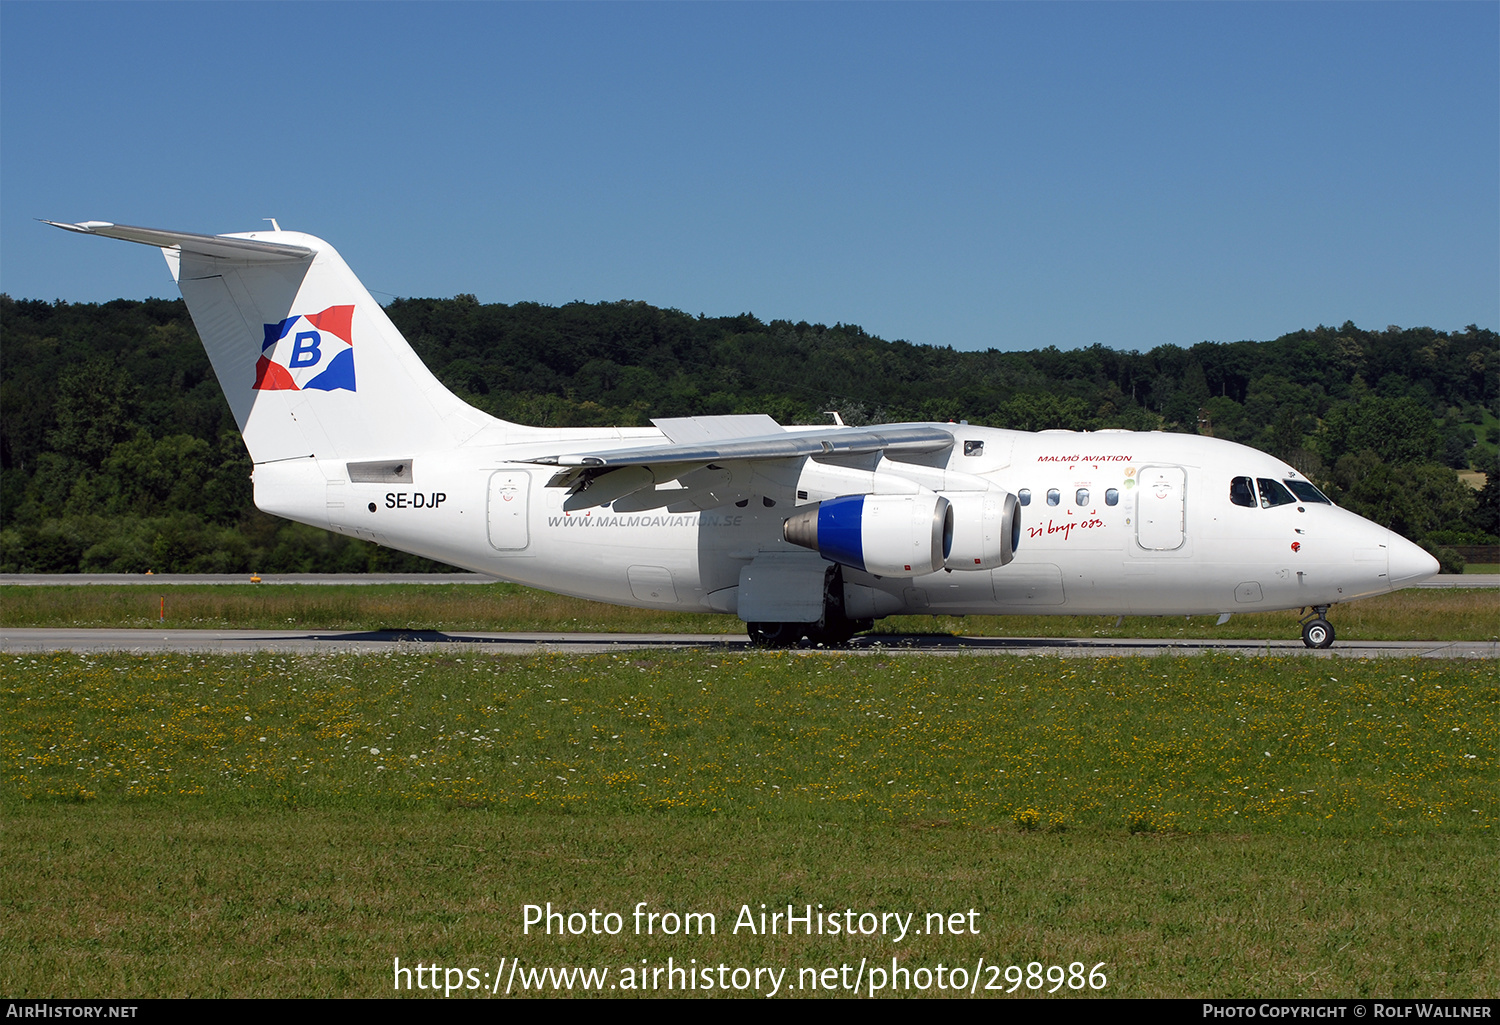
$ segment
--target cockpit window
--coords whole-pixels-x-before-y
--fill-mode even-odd
[[[1244,476],[1232,478],[1230,489],[1230,498],[1232,503],[1239,506],[1256,507],[1256,498],[1253,484],[1251,478]]]
[[[1296,496],[1299,500],[1308,503],[1326,504],[1332,505],[1331,501],[1324,496],[1314,485],[1307,481],[1301,480],[1284,480],[1285,484]]]
[[[1262,507],[1267,508],[1289,504],[1295,504],[1296,498],[1280,483],[1274,479],[1258,478],[1257,483],[1259,487]]]

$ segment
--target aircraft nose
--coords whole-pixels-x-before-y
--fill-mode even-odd
[[[1388,544],[1388,580],[1391,587],[1395,589],[1419,582],[1437,574],[1440,568],[1438,561],[1418,545],[1393,534]]]

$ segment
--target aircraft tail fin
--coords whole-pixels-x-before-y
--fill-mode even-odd
[[[375,460],[471,443],[501,442],[508,425],[464,403],[433,376],[332,246],[310,235],[280,230],[209,236],[92,221],[73,224],[45,222],[67,230],[159,246],[178,284],[255,464],[298,458]]]

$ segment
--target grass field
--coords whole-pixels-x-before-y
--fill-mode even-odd
[[[179,586],[157,589],[134,586],[0,587],[0,623],[16,627],[146,627],[242,629],[401,629],[596,632],[744,633],[744,625],[735,616],[690,614],[626,608],[555,595],[512,584],[410,585],[332,586],[266,585]],[[1237,614],[1222,627],[1214,617],[1126,617],[1119,627],[1115,617],[1048,616],[894,617],[876,623],[876,633],[961,633],[976,636],[1062,636],[1283,639],[1300,636],[1296,612]],[[1331,616],[1341,640],[1486,640],[1500,638],[1500,584],[1494,589],[1413,589],[1335,607]]]
[[[1105,996],[1495,996],[1500,970],[1495,933],[1500,686],[1490,662],[1389,660],[943,658],[689,652],[632,656],[8,656],[0,661],[0,827],[8,871],[0,882],[0,991],[12,995],[383,995],[392,992],[394,960],[495,973],[507,957],[537,967],[638,968],[683,963],[788,969],[786,987],[846,963],[922,968],[1036,963],[1105,965]],[[959,935],[772,936],[730,931],[742,905],[868,912],[961,914]],[[616,911],[625,924],[620,936],[523,934],[522,905],[551,903],[564,911]],[[643,900],[651,910],[715,914],[716,935],[635,936],[630,913]]]

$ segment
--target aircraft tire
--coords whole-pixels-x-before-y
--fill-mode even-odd
[[[1325,619],[1318,617],[1304,623],[1302,633],[1304,642],[1307,647],[1315,649],[1327,649],[1333,644],[1335,637],[1335,630],[1331,623]]]
[[[822,626],[814,625],[808,632],[809,639],[814,645],[821,644],[828,647],[842,646],[850,640],[856,631],[857,624],[841,616],[836,619],[826,621]]]
[[[747,623],[747,631],[752,645],[767,648],[784,648],[796,646],[808,629],[808,624],[798,623],[761,623]]]

